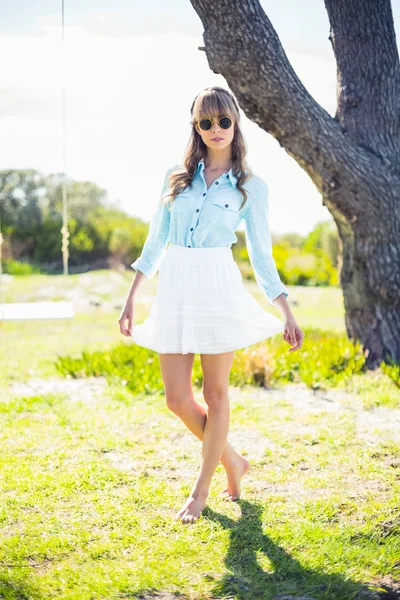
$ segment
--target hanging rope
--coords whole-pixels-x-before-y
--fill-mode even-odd
[[[66,67],[65,66],[65,21],[64,0],[62,0],[62,49],[63,67],[62,71],[63,75],[62,80],[62,128],[63,150],[63,167],[62,190],[62,197],[63,213],[62,217],[63,223],[61,230],[62,236],[62,248],[61,246],[63,261],[63,271],[65,278],[68,274],[69,242],[68,219],[68,209],[66,183],[66,103],[65,80]]]

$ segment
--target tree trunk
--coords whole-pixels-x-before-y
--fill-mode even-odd
[[[341,243],[340,280],[344,297],[346,326],[349,337],[362,343],[369,368],[375,368],[382,360],[400,363],[400,69],[390,0],[325,0],[331,28],[330,37],[337,63],[337,108],[335,116],[331,117],[306,90],[289,63],[276,32],[257,0],[190,0],[204,26],[205,51],[211,70],[223,75],[247,116],[275,138],[309,175],[322,195],[322,200],[337,224]]]

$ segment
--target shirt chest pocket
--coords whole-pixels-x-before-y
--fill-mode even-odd
[[[242,194],[240,193],[219,193],[212,198],[212,205],[214,216],[219,223],[226,224],[231,227],[234,227],[241,219],[242,210],[240,210],[243,200]]]

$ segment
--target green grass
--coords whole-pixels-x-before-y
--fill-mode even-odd
[[[0,362],[2,370],[3,381],[21,381],[33,376],[53,376],[58,374],[55,365],[56,357],[65,353],[72,354],[79,354],[83,348],[94,349],[105,349],[122,338],[119,332],[117,321],[118,317],[117,313],[104,313],[99,311],[85,314],[77,314],[73,319],[65,320],[15,321],[4,322],[0,332],[1,347],[0,352]]]
[[[131,395],[123,386],[113,386],[93,403],[72,400],[64,394],[11,399],[0,405],[2,439],[1,538],[0,562],[13,566],[0,568],[0,591],[5,598],[105,599],[131,597],[150,589],[178,591],[196,598],[222,597],[271,600],[276,593],[309,594],[312,598],[335,600],[353,599],[374,574],[399,573],[399,472],[388,465],[398,457],[400,446],[390,442],[371,448],[357,440],[353,413],[319,413],[311,416],[295,409],[287,402],[256,402],[250,389],[240,400],[232,402],[232,439],[245,427],[253,435],[234,443],[237,450],[252,457],[252,447],[264,446],[243,482],[243,499],[238,503],[225,503],[216,496],[226,483],[222,466],[217,467],[208,504],[200,520],[190,526],[174,521],[174,516],[187,497],[200,463],[200,441],[188,435],[182,422],[166,408],[164,396]],[[297,434],[290,430],[289,422],[296,422]],[[312,421],[313,432],[305,431]]]
[[[368,582],[385,575],[400,578],[400,440],[393,427],[390,431],[379,425],[378,416],[383,414],[388,422],[399,408],[398,367],[385,365],[373,372],[363,372],[363,354],[345,339],[341,290],[290,287],[294,316],[307,334],[303,350],[290,353],[280,336],[236,353],[230,381],[231,421],[229,440],[252,464],[243,482],[240,502],[224,503],[216,494],[225,487],[225,472],[220,464],[214,476],[207,507],[198,522],[186,526],[173,518],[186,499],[200,467],[201,443],[166,406],[157,354],[137,346],[119,334],[117,318],[133,273],[112,275],[103,271],[71,277],[72,291],[81,307],[74,319],[64,321],[6,322],[0,330],[0,429],[2,451],[0,455],[0,597],[9,600],[109,600],[167,591],[192,599],[272,600],[279,592],[321,600],[372,600]],[[63,297],[62,278],[35,275],[11,281],[7,292],[9,300]],[[29,395],[14,392],[14,386],[33,377],[66,384],[61,371],[84,389]],[[193,376],[195,398],[202,403],[200,361],[196,354]],[[144,298],[155,293],[156,280],[145,281],[140,295]],[[134,322],[144,320],[150,304],[138,303]],[[278,310],[257,294],[257,288],[249,284],[249,289],[267,309],[279,316]],[[107,382],[84,379],[92,374],[106,376]],[[363,417],[377,426],[362,430]],[[86,301],[102,299],[99,309]],[[332,401],[331,393],[346,394]]]

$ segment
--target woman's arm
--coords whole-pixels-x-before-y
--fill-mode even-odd
[[[147,279],[151,279],[159,269],[165,250],[169,240],[170,226],[170,213],[167,202],[162,202],[159,198],[157,207],[153,215],[150,223],[148,235],[142,249],[141,254],[131,265],[131,267],[142,272]],[[160,196],[166,194],[169,188],[169,176],[175,166],[169,168],[166,173]]]
[[[123,335],[127,336],[131,336],[131,334],[134,318],[134,308],[135,296],[142,284],[146,278],[144,274],[141,271],[137,270],[132,284],[130,288],[121,311],[118,321],[120,327],[120,331]]]
[[[136,270],[135,276],[126,298],[118,320],[121,333],[126,336],[130,336],[133,324],[134,316],[134,303],[136,295],[147,277],[149,280],[158,271],[163,254],[169,239],[170,215],[167,205],[158,200],[158,204],[151,220],[148,235],[142,249],[141,256],[136,259],[130,266]],[[168,191],[168,180],[170,172],[176,167],[171,167],[166,172],[160,196],[162,196]]]
[[[288,290],[281,280],[272,253],[272,243],[269,224],[269,192],[267,184],[260,179],[260,186],[256,192],[254,200],[250,200],[249,208],[244,218],[245,222],[246,242],[249,256],[254,272],[257,283],[270,303],[278,306],[285,320],[284,340],[293,346],[289,351],[298,350],[302,344],[304,334],[296,322],[286,298],[289,294]]]
[[[281,280],[278,273],[272,252],[272,243],[269,224],[269,204],[268,199],[269,193],[267,185],[264,181],[260,179],[260,185],[258,189],[255,193],[254,199],[249,199],[249,208],[244,217],[246,237],[246,244],[251,264],[253,268],[256,280],[259,286],[270,303],[273,304],[275,299],[283,293],[285,298],[289,295],[288,290]]]

